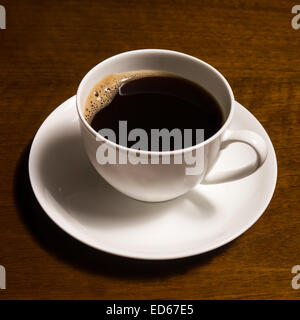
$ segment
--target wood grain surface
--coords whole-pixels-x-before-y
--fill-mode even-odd
[[[60,1],[1,0],[7,11],[7,30],[0,30],[0,150],[0,264],[7,268],[7,290],[0,290],[0,299],[300,299],[300,290],[294,290],[291,285],[292,276],[291,268],[300,263],[299,156],[300,58],[300,31],[291,27],[293,1],[283,0],[221,1],[138,0]],[[259,221],[248,231],[230,244],[206,254],[174,261],[141,261],[122,258],[96,251],[78,242],[59,229],[40,208],[32,192],[28,178],[28,152],[35,133],[49,113],[75,93],[81,79],[89,69],[105,58],[121,52],[140,48],[162,48],[180,51],[203,59],[221,71],[232,86],[236,99],[252,112],[269,133],[275,148],[279,166],[277,187],[271,203]]]

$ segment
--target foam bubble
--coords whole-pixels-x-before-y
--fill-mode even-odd
[[[89,125],[97,112],[108,105],[109,105],[116,95],[121,85],[125,82],[140,78],[152,76],[167,76],[171,74],[163,71],[147,70],[142,70],[140,71],[134,71],[126,72],[115,74],[110,74],[101,79],[93,88],[87,98],[84,110],[84,116]]]

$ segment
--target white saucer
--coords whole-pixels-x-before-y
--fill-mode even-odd
[[[277,164],[274,149],[266,132],[253,115],[237,102],[235,113],[231,128],[253,130],[262,135],[268,143],[268,158],[260,169],[249,177],[233,182],[214,185],[200,185],[185,195],[173,200],[161,203],[149,203],[133,200],[115,190],[98,175],[88,160],[82,145],[75,105],[75,97],[72,97],[52,112],[39,129],[32,144],[29,160],[29,171],[31,183],[35,194],[43,209],[56,224],[72,236],[86,244],[103,251],[123,256],[144,259],[172,259],[185,257],[202,253],[214,249],[227,243],[236,238],[253,225],[265,210],[271,199],[275,188],[277,177]],[[223,150],[214,170],[222,170],[246,165],[255,160],[255,152],[243,143],[236,143]]]

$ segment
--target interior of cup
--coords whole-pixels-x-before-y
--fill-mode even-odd
[[[231,110],[233,99],[233,95],[230,87],[224,77],[215,69],[206,63],[198,59],[188,55],[174,51],[155,49],[146,49],[142,50],[130,51],[112,57],[100,63],[87,73],[80,84],[77,94],[77,101],[79,111],[82,115],[87,97],[95,84],[105,76],[112,73],[119,73],[127,71],[148,70],[157,70],[171,72],[197,83],[211,93],[216,99],[223,110],[225,121],[228,117]]]

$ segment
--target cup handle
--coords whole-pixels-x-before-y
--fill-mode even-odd
[[[243,178],[253,173],[262,166],[267,156],[268,151],[267,146],[263,138],[258,134],[252,131],[246,130],[227,130],[222,137],[221,142],[221,149],[225,148],[230,144],[236,142],[240,142],[245,143],[252,147],[255,151],[257,155],[256,161],[248,166],[237,169],[222,172],[218,172],[213,174],[209,174],[211,169],[207,174],[201,183],[204,184],[213,184],[227,182]]]

